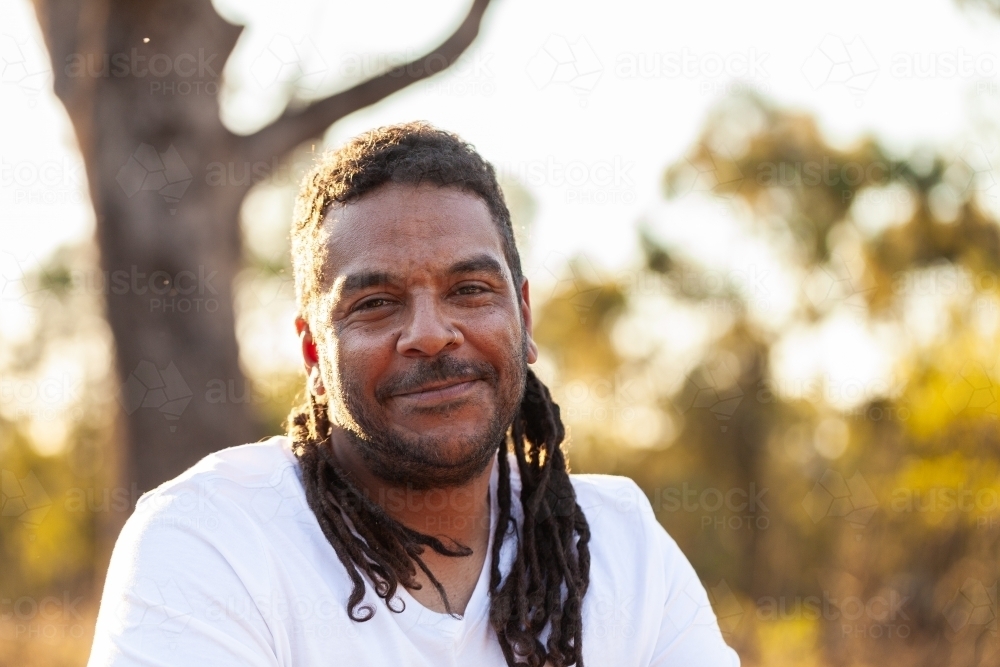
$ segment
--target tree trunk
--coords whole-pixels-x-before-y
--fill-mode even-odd
[[[336,120],[451,65],[476,37],[488,0],[476,0],[462,25],[443,44],[420,59],[282,117],[252,136],[235,136],[221,124],[217,97],[222,71],[242,29],[224,22],[208,0],[149,0],[138,4],[116,0],[36,0],[35,5],[53,64],[55,91],[70,115],[84,160],[97,221],[97,236],[105,279],[107,317],[115,340],[123,422],[123,483],[146,491],[175,476],[209,453],[264,436],[245,397],[249,396],[240,366],[234,325],[233,280],[242,262],[238,210],[253,181],[299,144],[320,135]]]

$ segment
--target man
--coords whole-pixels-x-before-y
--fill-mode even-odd
[[[289,435],[220,451],[142,497],[114,547],[89,665],[311,666],[316,665],[649,665],[687,667],[739,665],[735,652],[725,645],[703,588],[675,543],[658,524],[643,493],[628,478],[568,474],[563,450],[564,428],[548,390],[528,368],[536,359],[527,279],[523,278],[508,211],[492,167],[456,136],[416,122],[367,132],[321,160],[306,179],[298,200],[292,232],[292,258],[300,317],[296,320],[307,377],[306,402],[289,416]]]

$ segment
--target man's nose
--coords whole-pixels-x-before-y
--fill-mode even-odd
[[[397,342],[397,353],[406,356],[435,356],[448,347],[457,347],[465,339],[457,326],[446,316],[436,298],[429,295],[423,295],[413,299],[408,309],[408,316]]]

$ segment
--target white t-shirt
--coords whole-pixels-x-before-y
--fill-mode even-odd
[[[375,606],[375,617],[363,623],[349,620],[345,606],[352,588],[348,575],[307,504],[299,468],[287,438],[278,436],[264,442],[229,448],[208,456],[181,475],[142,496],[113,548],[88,667],[314,667],[339,665],[506,666],[488,616],[489,559],[484,566],[463,618],[427,610],[400,585],[398,595],[405,608],[400,614],[389,610],[367,581],[365,602]],[[571,480],[592,531],[590,585],[583,602],[584,665],[707,667],[739,666],[737,654],[725,644],[706,594],[685,556],[656,520],[644,493],[628,478],[598,475],[574,475]],[[508,533],[501,551],[501,574],[507,575],[516,539]],[[520,521],[519,482],[516,464],[512,466],[512,513]],[[495,527],[497,469],[494,465],[491,508]]]

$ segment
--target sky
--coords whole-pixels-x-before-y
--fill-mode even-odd
[[[758,316],[780,320],[788,314],[797,277],[729,211],[698,197],[665,203],[661,186],[664,169],[690,150],[711,107],[731,92],[750,89],[780,106],[814,114],[829,141],[843,146],[871,134],[903,156],[922,146],[971,145],[990,171],[1000,162],[994,143],[973,133],[974,121],[1000,110],[1000,21],[945,1],[737,2],[609,2],[497,0],[488,11],[480,37],[456,67],[337,122],[324,138],[329,147],[373,126],[421,118],[466,137],[507,178],[519,180],[538,205],[524,259],[526,274],[543,292],[550,287],[566,258],[584,252],[599,272],[628,273],[638,260],[635,228],[642,220],[688,256],[714,270],[766,276]],[[439,0],[424,3],[218,0],[215,7],[227,19],[247,26],[224,70],[220,95],[223,121],[236,132],[250,133],[280,114],[291,92],[306,100],[340,90],[396,61],[417,55],[443,38],[464,16],[469,0]],[[94,224],[82,166],[68,118],[50,89],[49,65],[29,0],[6,0],[0,4],[0,110],[0,273],[6,282],[0,298],[0,336],[24,336],[17,304],[17,278],[61,246],[91,238]],[[871,382],[886,380],[883,334],[866,330],[849,317],[835,320],[825,332],[798,331],[777,356],[782,374],[825,373]],[[287,332],[283,329],[254,344],[282,362],[291,357]]]

